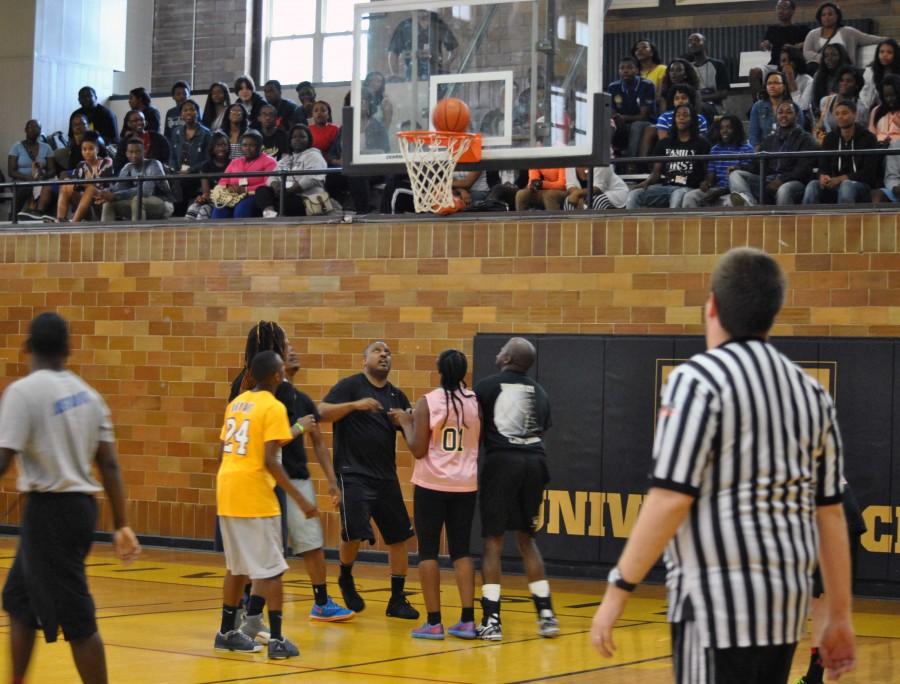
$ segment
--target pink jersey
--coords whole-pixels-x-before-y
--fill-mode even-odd
[[[424,457],[415,461],[412,482],[427,489],[450,492],[468,492],[477,491],[477,462],[480,433],[480,423],[478,405],[474,392],[464,390],[455,394],[462,404],[461,415],[458,420],[452,400],[448,402],[445,390],[438,388],[425,395],[430,415],[431,439],[428,452]],[[459,401],[455,405],[459,410]]]

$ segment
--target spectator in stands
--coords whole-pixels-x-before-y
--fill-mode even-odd
[[[834,110],[839,102],[851,100],[857,104],[857,121],[866,128],[869,118],[868,108],[859,101],[858,95],[864,83],[861,71],[853,66],[841,67],[838,73],[837,93],[824,97],[820,104],[820,117],[817,123],[815,134],[821,145],[826,134],[837,128]]]
[[[191,91],[190,86],[186,81],[180,80],[175,82],[171,89],[171,95],[176,104],[166,112],[164,130],[164,135],[169,141],[173,140],[173,130],[182,126],[181,109],[182,104],[191,97]]]
[[[299,106],[292,101],[282,97],[282,84],[277,80],[271,79],[264,84],[263,90],[266,101],[275,108],[276,114],[275,125],[279,128],[286,132],[290,129],[293,116]]]
[[[632,57],[626,57],[620,60],[618,70],[620,79],[610,84],[608,90],[612,100],[612,117],[616,127],[613,136],[613,144],[618,149],[624,149],[626,157],[646,156],[647,147],[642,148],[641,144],[644,139],[644,132],[651,124],[655,110],[655,89],[652,82],[639,76],[640,64]]]
[[[690,104],[682,104],[675,107],[673,114],[674,129],[672,135],[658,141],[652,152],[652,156],[677,157],[678,161],[655,163],[649,177],[637,185],[629,194],[626,205],[630,209],[641,207],[667,207],[676,208],[681,206],[685,195],[692,189],[698,189],[706,176],[706,162],[690,160],[691,156],[708,154],[710,149],[709,144],[699,131],[698,116]]]
[[[118,175],[119,181],[109,190],[100,190],[96,192],[95,203],[102,205],[102,222],[113,222],[120,218],[136,220],[139,210],[141,218],[162,219],[171,217],[174,210],[172,193],[168,181],[152,178],[165,175],[162,163],[155,159],[149,159],[144,156],[145,143],[140,137],[131,137],[124,142],[128,162]],[[128,179],[138,177],[139,175],[149,179],[142,181],[142,201],[139,208],[136,182]]]
[[[709,57],[707,50],[704,35],[698,32],[690,35],[688,39],[688,58],[698,73],[700,86],[699,93],[704,106],[704,112],[709,112],[707,118],[711,120],[712,116],[721,110],[722,102],[728,97],[730,86],[727,70],[723,61]]]
[[[774,132],[777,128],[776,113],[778,107],[782,102],[789,101],[784,76],[779,72],[772,72],[767,75],[765,85],[767,95],[766,99],[761,99],[754,103],[751,109],[749,122],[750,126],[749,139],[750,144],[754,149],[761,143],[762,139]]]
[[[58,169],[62,172],[73,171],[82,160],[81,151],[81,145],[84,138],[84,134],[88,131],[88,123],[85,114],[75,112],[70,116],[69,129],[70,133],[69,140],[67,147],[62,150],[57,150],[54,154]],[[66,173],[60,173],[61,176],[69,174]]]
[[[101,137],[94,131],[85,131],[79,154],[81,158],[73,174],[74,178],[86,180],[93,179],[110,178],[114,176],[113,160],[107,154]],[[107,183],[93,183],[81,185],[61,185],[56,212],[56,222],[66,222],[70,208],[74,207],[73,222],[79,222],[93,217],[95,206],[94,201],[97,191],[107,190]]]
[[[292,123],[301,123],[306,125],[311,121],[313,107],[318,98],[314,86],[308,81],[304,81],[297,84],[296,91],[300,105],[298,109],[294,114],[292,118]]]
[[[38,120],[32,119],[25,124],[25,138],[11,146],[8,158],[8,175],[10,180],[31,181],[41,181],[55,178],[56,166],[52,148],[46,143],[40,141],[42,126]],[[19,220],[40,220],[51,211],[54,195],[53,186],[41,187],[18,187],[15,192]]]
[[[420,10],[415,13],[418,25],[416,56],[418,80],[428,79],[430,75],[446,73],[457,55],[458,42],[451,30],[436,12]],[[388,63],[391,76],[407,81],[412,80],[413,44],[412,18],[406,18],[398,24],[391,37],[388,48]],[[404,72],[400,71],[400,59],[403,60]]]
[[[278,116],[276,108],[270,104],[266,104],[260,109],[259,116],[259,130],[262,135],[263,141],[262,153],[267,154],[278,160],[290,152],[290,146],[287,133],[277,125]]]
[[[887,201],[895,203],[900,201],[900,154],[896,154],[887,156],[885,164],[885,174],[883,187],[873,193],[872,202],[879,203]],[[900,138],[896,138],[891,141],[890,146],[891,149],[900,149]]]
[[[802,198],[805,186],[812,176],[816,160],[811,157],[780,158],[766,162],[763,204],[796,205]],[[776,112],[778,130],[764,138],[760,145],[760,151],[771,152],[794,152],[815,150],[817,146],[809,133],[803,130],[798,123],[800,115],[799,107],[790,100],[780,104]],[[735,170],[729,174],[729,187],[731,191],[731,203],[736,206],[753,205],[759,202],[759,175],[749,170]]]
[[[223,128],[225,121],[225,114],[226,110],[231,104],[228,86],[222,82],[217,82],[210,85],[201,120],[202,124],[213,131]]]
[[[566,188],[566,168],[548,168],[544,169],[528,169],[528,186],[515,194],[515,210],[524,211],[533,208],[545,209],[559,212],[567,195]]]
[[[631,54],[638,62],[640,66],[640,76],[652,82],[658,95],[662,92],[663,82],[664,77],[667,71],[667,67],[663,64],[657,48],[652,42],[646,39],[640,39],[632,47]]]
[[[704,206],[730,205],[729,190],[729,175],[736,170],[749,167],[752,162],[730,159],[708,161],[706,177],[698,189],[689,191],[684,197],[682,206],[686,208],[696,208]],[[718,122],[718,137],[720,142],[712,146],[710,155],[723,155],[751,153],[755,150],[745,136],[743,125],[739,118],[731,114],[724,114]]]
[[[170,157],[168,163],[171,170],[179,174],[197,174],[208,159],[211,131],[199,122],[200,108],[194,100],[189,99],[182,102],[180,109],[182,125],[172,129],[173,133]],[[177,209],[179,214],[184,210],[186,202],[191,200],[198,194],[199,182],[195,180],[180,180],[175,187],[179,200]]]
[[[624,208],[628,197],[629,190],[625,181],[616,174],[612,166],[597,166],[593,168],[592,189],[592,198],[591,209],[595,211]],[[587,196],[587,189],[580,186],[582,181],[587,181],[587,168],[567,168],[566,172],[567,182],[567,196],[564,203],[564,209],[568,211],[584,209]]]
[[[807,65],[801,49],[791,46],[784,46],[780,54],[780,70],[784,77],[786,89],[794,103],[796,103],[802,115],[811,117],[812,99],[814,80],[807,72]]]
[[[824,50],[826,46],[841,45],[848,53],[851,64],[855,61],[858,48],[879,43],[886,38],[865,33],[853,27],[843,25],[843,13],[836,3],[830,2],[821,3],[816,12],[816,20],[819,26],[809,31],[805,39],[803,48],[805,57],[808,63],[820,64],[824,59]]]
[[[313,146],[317,148],[327,157],[327,152],[334,142],[340,132],[340,128],[332,123],[332,114],[330,105],[324,101],[320,100],[314,103],[313,110],[312,123],[309,127],[312,135]]]
[[[467,206],[473,203],[478,203],[487,199],[490,189],[485,171],[457,171],[453,173],[452,190],[454,196],[459,197],[464,203]]]
[[[277,217],[278,196],[284,191],[284,216],[303,216],[306,212],[303,197],[325,192],[325,174],[314,175],[298,175],[285,177],[283,187],[281,178],[271,176],[266,183],[259,186],[255,194],[255,202],[263,218],[272,218]],[[276,167],[277,171],[323,170],[327,168],[327,163],[319,150],[312,146],[312,138],[309,128],[303,124],[293,124],[290,133],[290,152],[281,158]]]
[[[880,103],[872,110],[869,122],[869,129],[881,144],[890,143],[900,138],[900,76],[893,74],[887,74],[881,83],[879,90],[879,97]]]
[[[241,104],[247,112],[249,127],[259,130],[258,117],[262,106],[266,104],[265,99],[255,91],[255,84],[252,78],[246,74],[240,76],[235,80],[234,87],[234,92],[236,96],[236,102]]]
[[[218,181],[218,185],[229,186],[245,191],[246,195],[234,208],[222,207],[214,207],[212,214],[212,219],[229,218],[241,218],[262,217],[262,211],[258,206],[254,195],[259,188],[267,184],[268,178],[264,176],[250,176],[245,178],[237,177],[223,178]],[[261,153],[262,137],[258,131],[251,129],[243,134],[241,141],[243,156],[232,159],[226,169],[226,173],[265,172],[274,170],[277,166],[275,159],[270,156]]]
[[[131,110],[126,114],[120,140],[139,138],[144,144],[144,158],[157,160],[162,164],[168,164],[170,159],[170,146],[168,141],[159,133],[146,130],[146,124],[143,112],[139,110]],[[118,175],[128,162],[126,145],[118,146],[114,160],[114,168]]]
[[[161,119],[159,110],[152,104],[151,99],[145,88],[141,87],[137,87],[129,91],[128,101],[131,111],[139,111],[143,113],[145,121],[145,129],[150,132],[155,133],[160,133]]]
[[[695,100],[691,103],[698,112],[701,106],[699,95],[700,84],[698,72],[689,61],[679,58],[670,62],[662,81],[662,88],[657,90],[657,111],[666,111],[669,107],[667,100],[668,95],[672,87],[676,85],[689,85],[693,90]]]
[[[690,86],[683,84],[671,87],[666,100],[666,110],[659,116],[655,125],[655,131],[659,141],[669,137],[673,125],[673,118],[675,107],[682,105],[689,105],[696,112],[696,93]],[[698,127],[700,135],[708,135],[708,122],[704,114],[698,114]]]
[[[246,109],[239,103],[237,102],[228,106],[225,118],[220,129],[229,137],[230,151],[230,158],[235,159],[239,158],[243,155],[242,138],[249,128],[249,121]]]
[[[819,177],[807,184],[802,204],[838,203],[849,204],[870,201],[872,190],[881,187],[879,173],[880,161],[877,156],[862,156],[849,154],[835,157],[822,157],[819,161]],[[842,100],[835,107],[834,114],[838,127],[827,134],[822,145],[822,150],[860,150],[876,148],[877,142],[874,135],[856,121],[857,113],[857,103],[851,100]]]
[[[73,114],[83,114],[87,119],[89,129],[98,132],[103,139],[108,143],[114,144],[118,142],[117,120],[114,113],[102,105],[98,104],[96,91],[91,86],[85,86],[79,90],[78,99],[81,106]],[[69,137],[73,134],[70,128]]]
[[[843,45],[833,44],[825,47],[822,53],[822,61],[815,73],[811,105],[816,119],[820,112],[820,103],[826,96],[837,92],[837,77],[839,70],[846,66],[852,66],[852,62]]]
[[[783,66],[781,55],[784,47],[802,48],[808,29],[804,26],[791,23],[796,7],[795,0],[777,0],[775,7],[777,24],[769,25],[759,47],[761,51],[770,51],[770,59],[767,64],[751,68],[749,78],[752,99],[756,101],[762,95],[765,76]]]
[[[393,105],[385,93],[386,84],[384,75],[378,71],[368,73],[362,84],[362,98],[366,104],[367,117],[369,121],[375,121],[381,124],[386,131],[390,130],[393,114]]]
[[[865,85],[860,94],[860,100],[871,110],[877,100],[878,90],[886,75],[900,75],[900,45],[891,37],[878,43],[873,61],[866,67],[864,75]]]
[[[230,146],[228,136],[220,130],[211,133],[208,151],[208,160],[199,168],[199,173],[224,173],[230,161]],[[186,218],[202,220],[210,218],[213,208],[211,201],[211,188],[217,183],[217,179],[201,179],[200,184],[200,194],[195,198],[186,211]]]

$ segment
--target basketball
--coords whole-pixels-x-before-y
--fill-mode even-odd
[[[440,100],[435,107],[432,116],[432,120],[436,130],[442,131],[465,132],[469,126],[470,120],[470,111],[468,105],[460,99],[451,97]]]

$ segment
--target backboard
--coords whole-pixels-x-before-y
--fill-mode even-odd
[[[483,134],[482,161],[476,167],[497,169],[599,163],[609,158],[601,152],[608,142],[608,113],[600,116],[594,95],[601,92],[604,0],[383,0],[355,6],[353,72],[350,109],[344,110],[344,168],[351,173],[379,173],[404,169],[396,135],[399,130],[432,130],[431,113],[439,100],[453,96],[467,102],[472,116],[468,132]]]

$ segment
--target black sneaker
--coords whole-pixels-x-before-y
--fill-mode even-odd
[[[341,591],[344,603],[348,609],[356,613],[362,612],[365,608],[365,602],[356,589],[354,580],[352,576],[347,578],[339,577],[338,584]]]
[[[418,619],[420,614],[409,602],[405,596],[401,597],[392,597],[388,603],[385,614],[389,617],[414,620]]]
[[[40,212],[29,210],[23,210],[18,212],[17,217],[18,221],[42,221],[43,214]]]

